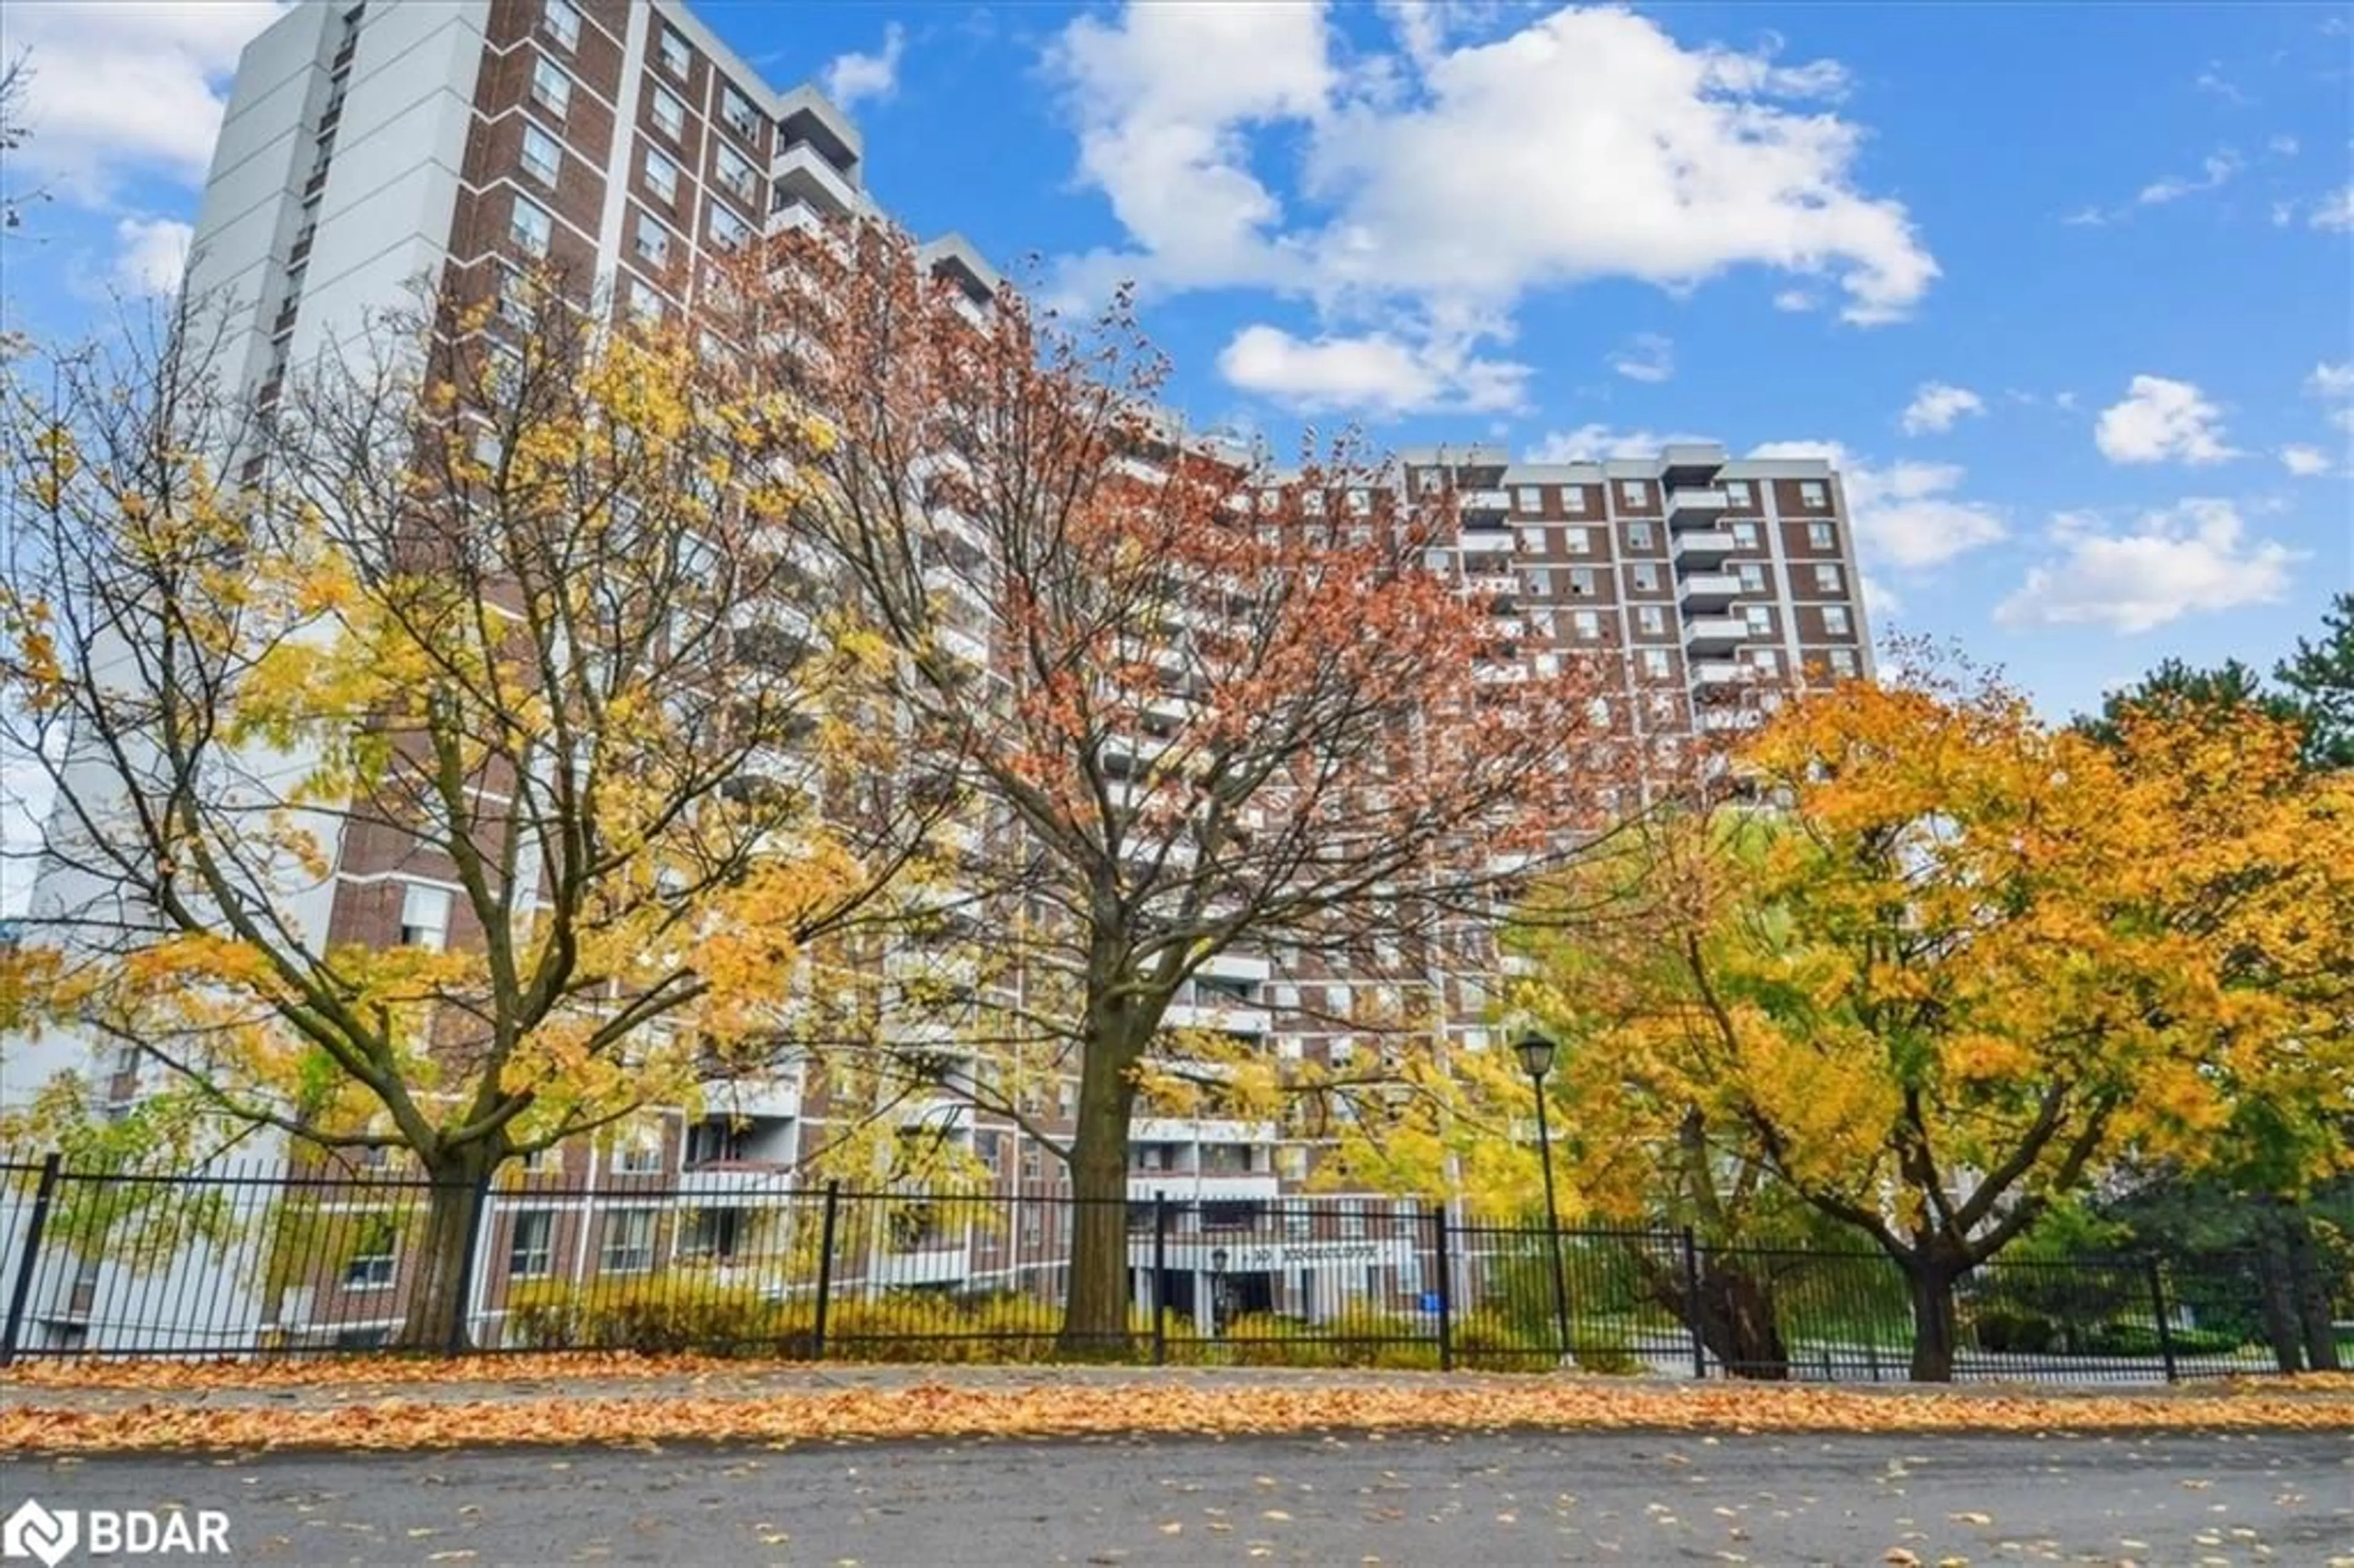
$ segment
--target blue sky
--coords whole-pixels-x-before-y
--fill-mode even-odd
[[[1493,440],[1528,456],[1587,455],[1677,434],[1837,455],[1846,470],[1879,624],[1957,639],[2064,715],[2166,656],[2272,662],[2354,575],[2354,6],[2248,5],[1697,5],[1623,10],[1521,5],[953,6],[706,5],[701,14],[776,81],[829,80],[865,128],[869,184],[919,234],[960,229],[1012,271],[1034,256],[1045,288],[1076,302],[1131,277],[1178,371],[1172,398],[1204,422],[1259,429],[1287,445],[1302,423],[1363,422],[1380,443]],[[10,182],[45,181],[55,195],[4,251],[9,325],[49,334],[80,329],[108,289],[168,277],[237,49],[272,5],[10,4],[0,31],[36,50],[35,143]]]

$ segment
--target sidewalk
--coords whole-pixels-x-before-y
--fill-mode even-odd
[[[440,1448],[483,1446],[917,1439],[939,1436],[1188,1434],[1223,1437],[1279,1432],[1422,1432],[1548,1428],[1709,1432],[2295,1430],[2354,1432],[2354,1380],[2333,1387],[2259,1385],[2052,1390],[2010,1385],[1781,1385],[1555,1375],[1115,1367],[755,1366],[646,1367],[610,1359],[572,1376],[535,1358],[508,1376],[419,1377],[419,1369],[472,1372],[439,1362],[164,1369],[152,1386],[127,1386],[126,1368],[96,1368],[113,1386],[63,1383],[53,1367],[0,1383],[0,1451],[98,1453],[175,1448]]]

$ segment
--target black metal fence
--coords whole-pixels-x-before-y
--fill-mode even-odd
[[[1101,1207],[1034,1192],[854,1192],[742,1166],[604,1173],[594,1184],[523,1170],[462,1192],[377,1171],[305,1176],[235,1169],[165,1178],[76,1171],[52,1160],[0,1166],[0,1365],[27,1356],[202,1357],[581,1350],[884,1361],[1040,1361],[1077,1356],[1171,1364],[1598,1372],[1658,1376],[1898,1381],[1909,1376],[1916,1336],[1907,1279],[1894,1261],[1873,1249],[1710,1247],[1687,1233],[1466,1222],[1416,1199],[1245,1196],[1246,1185],[1179,1177],[1153,1196]],[[2186,1275],[2147,1258],[2015,1258],[1982,1266],[1957,1287],[1954,1376],[2144,1383],[2271,1369],[2259,1328],[2264,1285],[2252,1256]],[[1065,1296],[1076,1261],[1108,1251],[1122,1287],[1089,1324],[1065,1320]]]

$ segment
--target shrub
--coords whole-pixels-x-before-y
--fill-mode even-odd
[[[2049,1353],[2061,1338],[2058,1326],[2046,1317],[2015,1308],[1997,1308],[1981,1310],[1974,1320],[1978,1349],[1990,1353]]]
[[[1628,1343],[1621,1341],[1595,1344],[1580,1344],[1573,1347],[1572,1360],[1580,1370],[1605,1375],[1629,1375],[1642,1371],[1642,1364]]]
[[[527,1349],[619,1351],[652,1355],[698,1351],[716,1354],[760,1353],[806,1356],[812,1347],[807,1326],[811,1309],[805,1302],[790,1308],[758,1287],[688,1277],[660,1276],[581,1287],[557,1282],[517,1285],[509,1298],[509,1343]]]

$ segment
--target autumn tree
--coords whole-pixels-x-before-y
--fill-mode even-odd
[[[2228,733],[2129,715],[2118,747],[2039,723],[2023,699],[1992,681],[1928,677],[1906,689],[1849,684],[1790,705],[1764,730],[1746,759],[1784,806],[1719,824],[1649,867],[1659,948],[1646,1012],[1667,1024],[1611,1037],[1634,1077],[1756,1160],[1809,1205],[1869,1236],[1903,1269],[1913,1297],[1915,1378],[1949,1378],[1956,1347],[1955,1284],[2126,1152],[2195,1160],[2247,1084],[2280,1082],[2270,1064],[2284,1052],[2313,1054],[2303,1094],[2345,1094],[2345,1056],[2323,1049],[2332,1021],[2281,978],[2326,960],[2330,938],[2307,915],[2316,897],[2341,898],[2349,826],[2343,789],[2308,790],[2298,781],[2296,730],[2253,714]]]
[[[2311,641],[2300,637],[2296,652],[2275,665],[2274,676],[2298,705],[2306,737],[2306,758],[2316,768],[2354,769],[2354,591],[2340,591],[2334,596],[2325,615],[2321,638]]]
[[[1015,1118],[1066,1161],[1078,1202],[1064,1330],[1067,1350],[1097,1350],[1126,1337],[1128,1129],[1153,1060],[1184,1051],[1163,1029],[1172,1000],[1209,959],[1242,945],[1296,943],[1333,953],[1384,937],[1424,938],[1447,915],[1492,899],[1511,850],[1543,863],[1552,831],[1596,822],[1608,755],[1593,671],[1573,659],[1557,673],[1480,666],[1491,607],[1426,564],[1457,525],[1447,497],[1409,503],[1346,446],[1280,480],[1255,457],[1189,444],[1150,412],[1163,368],[1121,304],[1087,327],[1037,313],[1011,288],[984,302],[900,237],[872,226],[854,235],[797,239],[760,263],[776,283],[754,301],[771,380],[832,418],[838,440],[811,459],[810,529],[822,539],[846,601],[892,653],[891,680],[926,790],[963,803],[989,836],[956,882],[983,948],[1022,980],[979,1069],[942,1074],[944,1088]],[[1077,1078],[1075,1130],[1057,1137],[1012,1080],[1016,1054],[1029,1071]]]
[[[27,113],[33,76],[30,53],[27,49],[0,64],[0,233],[20,227],[25,207],[42,198],[40,192],[21,190],[5,182],[10,162],[30,139],[32,129]]]
[[[46,768],[58,793],[18,979],[49,1027],[98,1047],[122,1043],[224,1118],[276,1128],[311,1151],[396,1148],[435,1183],[426,1237],[404,1271],[408,1340],[441,1345],[459,1333],[466,1235],[477,1195],[502,1162],[695,1097],[700,1084],[770,1065],[799,954],[866,916],[921,830],[868,798],[895,743],[864,718],[870,694],[855,644],[833,644],[790,564],[811,461],[830,438],[784,396],[715,376],[697,344],[662,328],[621,328],[562,279],[512,284],[496,308],[447,294],[369,323],[379,354],[327,358],[251,403],[217,377],[204,302],[189,301],[154,344],[133,339],[19,364],[1,388],[0,470],[17,546],[0,609],[0,669],[14,753]]]

